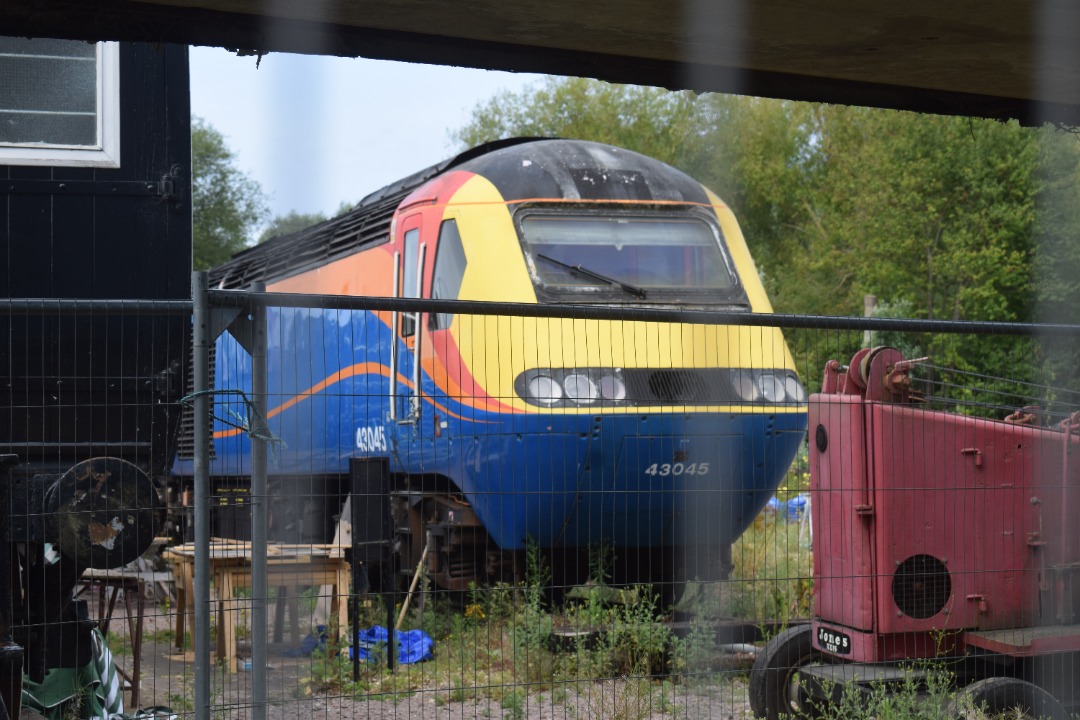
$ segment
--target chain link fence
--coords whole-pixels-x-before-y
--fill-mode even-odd
[[[745,313],[494,304],[212,291],[196,282],[191,372],[159,377],[134,360],[98,377],[96,367],[13,373],[8,392],[8,638],[9,665],[30,667],[22,686],[24,711],[65,718],[124,712],[164,716],[279,718],[733,718],[819,712],[838,717],[880,717],[887,702],[903,717],[941,717],[963,705],[1008,702],[1051,717],[1072,704],[1073,659],[1080,645],[1074,587],[1077,394],[1074,327],[755,315]],[[60,316],[148,348],[192,310],[188,303],[130,305],[138,326],[98,322],[117,306],[25,307],[8,307],[9,336],[29,317]],[[44,445],[24,428],[56,428],[57,440],[92,416],[116,431],[96,447]],[[32,663],[80,677],[55,694]],[[8,358],[29,364],[48,343],[45,334]],[[87,389],[52,403],[48,386]],[[99,388],[123,381],[124,395],[99,395]]]

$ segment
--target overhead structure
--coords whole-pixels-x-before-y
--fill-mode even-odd
[[[869,3],[859,0],[636,0],[584,3],[577,0],[342,0],[311,2],[276,0],[6,0],[0,4],[0,27],[5,35],[168,42],[223,47],[249,53],[289,52],[362,57],[492,69],[593,77],[615,82],[996,118],[1080,124],[1080,4],[1070,0],[992,1],[910,0],[904,3]]]

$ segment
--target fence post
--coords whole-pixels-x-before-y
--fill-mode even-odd
[[[864,297],[864,317],[871,318],[875,316],[877,305],[877,298],[875,295],[867,294]],[[870,328],[864,331],[863,347],[866,348],[872,347],[874,342],[874,332]]]
[[[212,675],[210,663],[210,622],[209,571],[210,567],[209,546],[210,536],[208,503],[210,432],[209,359],[210,313],[208,295],[208,277],[206,272],[193,272],[192,277],[193,321],[194,494],[194,627],[195,665],[195,720],[210,720],[210,682]]]
[[[367,589],[367,577],[365,568],[362,585],[358,584],[356,573],[359,565],[380,564],[381,570],[388,636],[387,666],[390,671],[394,670],[396,659],[395,638],[395,597],[393,588],[396,581],[392,566],[392,549],[394,529],[390,496],[389,457],[367,457],[350,459],[351,486],[350,491],[352,538],[352,554],[355,594]],[[359,655],[359,613],[355,611],[353,620],[352,641],[354,657]],[[358,677],[358,665],[354,664],[354,677]]]
[[[252,309],[252,397],[251,470],[252,474],[250,500],[252,524],[252,566],[251,570],[252,628],[252,720],[265,720],[267,697],[267,605],[268,599],[267,556],[267,504],[268,500],[267,467],[267,374],[268,353],[266,320],[267,312],[265,307],[258,305]],[[265,292],[265,284],[257,281],[252,288],[255,292]]]

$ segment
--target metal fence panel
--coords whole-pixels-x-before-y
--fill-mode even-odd
[[[964,704],[1025,703],[1034,715],[1072,705],[1077,641],[1075,551],[1077,407],[1074,328],[598,309],[206,292],[195,295],[194,382],[164,399],[136,393],[102,400],[106,417],[150,418],[157,404],[170,424],[167,468],[145,474],[153,495],[109,496],[84,519],[88,529],[103,511],[152,511],[149,537],[170,537],[157,568],[143,554],[91,549],[84,564],[59,525],[87,478],[123,478],[126,466],[94,467],[68,481],[39,463],[78,461],[78,444],[44,451],[44,440],[24,436],[40,417],[99,416],[92,403],[51,401],[43,389],[48,381],[97,388],[96,369],[25,379],[8,393],[11,466],[8,481],[8,625],[29,658],[44,650],[84,661],[98,650],[52,639],[61,627],[33,613],[63,605],[78,584],[93,616],[121,589],[104,641],[117,668],[141,680],[136,703],[199,717],[725,718],[800,712],[825,704],[834,717],[879,717],[887,703],[901,717],[920,717],[915,698],[937,718]],[[53,308],[46,313],[15,303],[5,319],[11,326],[49,312],[81,322],[113,308]],[[196,410],[185,439],[176,437],[181,393]],[[176,323],[146,307],[138,332]],[[125,371],[104,379],[151,378]]]

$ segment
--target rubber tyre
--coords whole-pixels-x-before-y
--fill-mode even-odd
[[[961,712],[963,707],[983,708],[990,717],[1015,709],[1021,709],[1032,720],[1040,719],[1051,720],[1068,720],[1069,716],[1054,697],[1034,684],[1014,678],[1004,677],[983,678],[962,688],[949,703],[946,709],[946,717],[960,720],[968,717]],[[969,706],[967,700],[972,701]]]
[[[751,671],[749,685],[749,702],[755,717],[776,720],[782,717],[809,717],[808,709],[796,707],[789,696],[789,691],[796,680],[798,669],[815,662],[823,661],[825,656],[813,647],[811,626],[807,624],[788,628],[772,638],[758,655]]]

